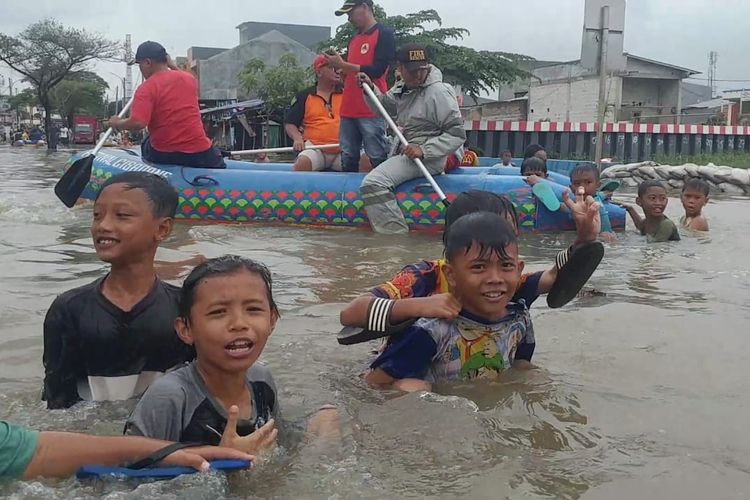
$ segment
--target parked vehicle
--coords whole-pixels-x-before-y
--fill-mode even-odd
[[[97,118],[93,116],[75,115],[73,118],[73,142],[76,144],[94,144],[98,135],[98,123]]]

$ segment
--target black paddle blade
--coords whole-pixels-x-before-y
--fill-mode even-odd
[[[585,244],[573,251],[568,260],[558,271],[557,277],[547,297],[547,303],[550,308],[560,308],[575,298],[597,268],[604,255],[604,245],[598,241]]]
[[[77,160],[76,160],[64,174],[55,186],[54,191],[58,198],[69,208],[73,207],[90,181],[94,158],[93,154]]]

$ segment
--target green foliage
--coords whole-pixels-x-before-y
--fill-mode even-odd
[[[49,134],[53,104],[52,90],[67,77],[85,69],[92,60],[122,60],[122,46],[118,43],[82,29],[66,27],[50,18],[32,24],[15,37],[0,32],[0,61],[22,75],[26,81],[32,85],[39,102],[45,108],[45,128]]]
[[[688,163],[692,163],[698,165],[707,165],[711,163],[718,166],[728,166],[738,168],[750,168],[750,153],[729,151],[722,153],[703,153],[696,155],[661,155],[654,158],[657,163],[665,165],[683,165]]]
[[[277,66],[267,67],[263,61],[256,59],[250,60],[238,76],[240,83],[248,93],[264,100],[267,110],[273,113],[284,109],[289,105],[296,94],[314,83],[312,71],[299,65],[296,57],[289,53],[281,57]]]
[[[397,47],[408,43],[421,43],[428,46],[434,64],[443,72],[444,80],[450,84],[459,85],[466,94],[475,97],[484,91],[491,91],[503,84],[510,83],[520,78],[527,78],[531,75],[521,68],[518,62],[532,59],[522,55],[502,52],[480,51],[450,43],[462,40],[471,33],[467,29],[461,28],[443,27],[441,18],[435,10],[431,9],[405,15],[389,16],[379,5],[375,5],[374,11],[377,21],[394,29]],[[353,26],[347,22],[337,28],[335,36],[321,45],[321,49],[332,47],[343,53],[347,48],[348,43],[355,33]]]
[[[54,110],[58,111],[70,128],[75,114],[86,113],[96,115],[101,114],[104,104],[104,95],[109,86],[107,82],[94,73],[86,71],[82,71],[70,75],[51,90],[51,102]]]

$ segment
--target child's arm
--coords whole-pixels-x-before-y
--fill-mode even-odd
[[[389,318],[389,324],[396,325],[415,318],[423,317],[449,319],[457,317],[461,309],[460,303],[450,294],[437,294],[427,297],[407,298],[394,301]],[[369,308],[371,302],[377,297],[365,295],[355,300],[341,312],[340,318],[343,325],[348,326],[354,326],[364,328],[368,324]]]
[[[65,305],[59,297],[52,304],[45,318],[44,325],[44,341],[43,362],[45,373],[43,391],[43,398],[47,403],[47,409],[57,409],[68,408],[81,400],[77,387],[76,373],[78,366],[80,347],[78,343],[78,337],[66,313]]]
[[[640,215],[635,207],[631,204],[624,203],[612,201],[611,203],[621,207],[625,209],[632,219],[635,226],[638,231],[642,231],[644,222],[644,219]]]

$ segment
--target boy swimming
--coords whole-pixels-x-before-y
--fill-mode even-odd
[[[694,178],[685,182],[681,196],[681,201],[685,210],[685,214],[680,220],[681,226],[694,231],[709,231],[708,221],[702,213],[702,209],[708,202],[710,188],[707,182],[701,179]]]
[[[44,323],[44,349],[43,360],[45,371],[43,397],[50,409],[67,408],[82,400],[107,401],[128,399],[141,394],[155,378],[172,368],[194,358],[194,351],[177,337],[174,327],[179,297],[179,288],[161,281],[157,276],[154,267],[154,258],[158,247],[171,233],[178,201],[177,192],[160,176],[132,171],[113,177],[104,183],[94,205],[91,232],[97,257],[112,266],[107,275],[91,283],[64,293],[55,299],[47,313]]]
[[[278,432],[276,425],[279,413],[278,393],[270,370],[257,362],[279,318],[279,313],[273,297],[271,273],[263,264],[241,257],[229,255],[209,260],[195,268],[184,282],[179,305],[179,314],[175,324],[180,340],[196,348],[198,358],[189,365],[167,374],[149,387],[126,423],[126,433],[159,439],[220,445],[254,453],[274,447]],[[319,434],[327,434],[326,425],[336,426],[337,413],[333,407],[326,406],[321,410],[333,410],[319,413],[310,423],[310,429],[319,423]]]
[[[434,382],[480,378],[494,379],[504,370],[514,365],[517,350],[522,343],[533,337],[533,329],[527,305],[522,301],[512,302],[513,295],[519,284],[524,264],[519,258],[517,240],[514,230],[501,216],[487,212],[478,212],[461,217],[448,230],[445,243],[446,275],[451,287],[451,292],[463,306],[456,318],[422,318],[406,331],[391,338],[391,342],[372,364],[364,379],[373,386],[386,387],[407,391],[429,390]]]
[[[647,236],[647,241],[654,242],[679,241],[680,237],[678,230],[674,223],[668,218],[664,214],[668,201],[666,189],[660,181],[654,180],[647,180],[639,185],[636,203],[643,209],[644,217],[640,216],[635,207],[629,204],[621,204],[627,211],[641,235]]]

